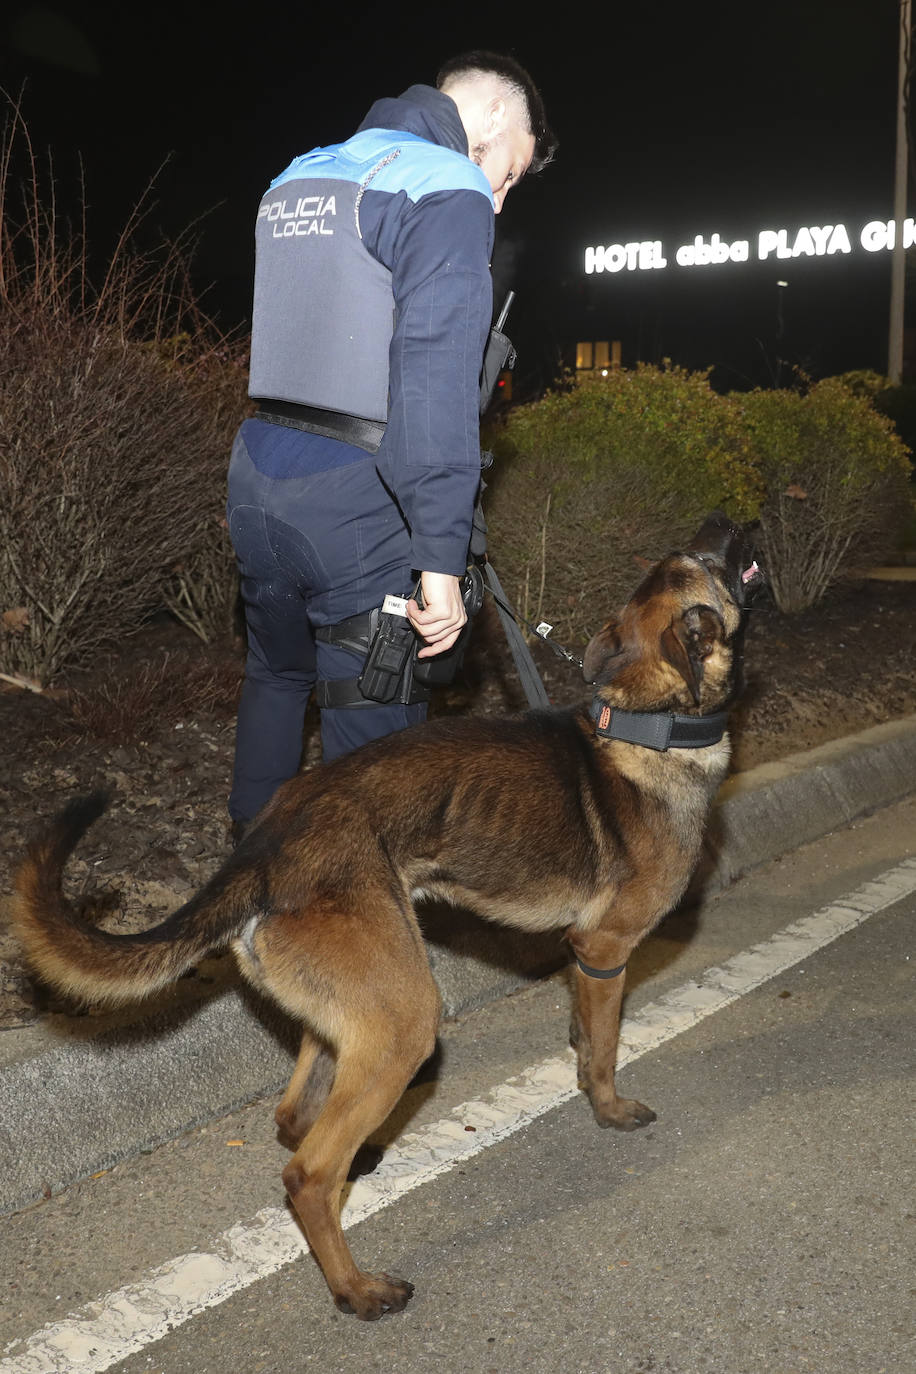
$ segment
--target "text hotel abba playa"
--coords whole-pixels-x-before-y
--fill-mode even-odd
[[[754,239],[739,239],[729,242],[715,232],[707,239],[698,234],[692,242],[678,246],[673,255],[673,264],[680,268],[715,265],[733,262],[779,260],[851,254],[858,248],[871,254],[895,248],[896,225],[894,220],[871,220],[858,231],[850,232],[844,224],[760,230]],[[605,246],[586,247],[584,257],[585,274],[663,269],[669,266],[668,251],[661,240],[645,240],[638,242],[616,243]],[[903,221],[903,248],[907,249],[916,244],[916,220],[909,218]]]

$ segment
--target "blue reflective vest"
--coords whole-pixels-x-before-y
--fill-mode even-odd
[[[260,203],[256,225],[256,261],[250,384],[251,396],[289,401],[388,422],[377,460],[411,527],[416,568],[463,572],[479,468],[478,386],[481,361],[493,311],[489,263],[493,240],[493,197],[487,178],[467,155],[467,142],[453,101],[428,87],[412,87],[401,99],[378,101],[352,139],[299,156],[272,183]]]

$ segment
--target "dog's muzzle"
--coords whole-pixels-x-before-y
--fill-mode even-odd
[[[752,542],[746,530],[718,510],[710,515],[687,546],[687,552],[692,553],[703,561],[712,561],[724,568],[726,583],[730,594],[739,606],[746,606],[757,592],[765,585],[765,576],[756,559]]]

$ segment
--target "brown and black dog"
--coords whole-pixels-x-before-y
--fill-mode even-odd
[[[299,1144],[282,1178],[338,1306],[367,1320],[404,1307],[413,1290],[409,1282],[358,1270],[340,1227],[340,1193],[356,1150],[387,1116],[435,1044],[440,1004],[412,901],[420,893],[436,896],[523,931],[564,930],[577,959],[575,1037],[581,1079],[599,1124],[630,1131],[655,1119],[652,1110],[615,1092],[615,1061],[625,964],[633,948],[679,900],[695,867],[711,802],[730,757],[724,712],[735,693],[744,605],[760,576],[742,531],[717,512],[684,551],[670,554],[650,571],[618,618],[608,621],[585,650],[584,674],[597,685],[591,708],[533,712],[518,718],[442,720],[396,734],[284,784],[234,852],[200,892],[157,927],[141,934],[114,936],[82,920],[61,894],[61,874],[70,851],[106,803],[101,795],[73,803],[31,848],[16,877],[15,925],[36,969],[48,982],[80,998],[115,1003],[146,995],[180,977],[209,951],[232,944],[243,974],[305,1026],[301,1053],[277,1114],[278,1125]]]

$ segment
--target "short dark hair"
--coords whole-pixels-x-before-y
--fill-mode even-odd
[[[529,73],[512,57],[483,50],[474,50],[450,59],[443,64],[437,76],[437,88],[441,89],[452,80],[475,74],[493,75],[499,77],[523,102],[527,113],[528,131],[535,137],[535,149],[528,172],[538,172],[553,159],[557,146],[557,140],[547,123],[543,100]]]

